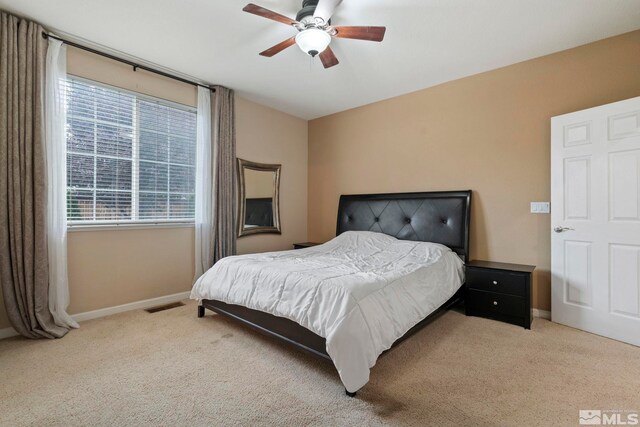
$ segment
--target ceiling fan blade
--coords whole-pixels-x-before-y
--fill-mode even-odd
[[[381,42],[384,38],[386,27],[374,26],[338,26],[333,28],[337,31],[336,38],[345,38]]]
[[[320,18],[325,22],[323,23],[328,23],[329,20],[334,13],[336,8],[343,0],[320,0],[317,5],[314,14],[314,18]]]
[[[272,20],[288,25],[293,25],[298,23],[297,21],[257,5],[250,3],[243,8],[243,11],[250,13]]]
[[[319,55],[325,69],[335,66],[335,65],[339,64],[339,62],[334,53],[330,47],[328,47]]]
[[[295,44],[295,37],[291,37],[291,38],[284,41],[260,53],[261,56],[270,57],[271,57],[282,51],[287,48]]]

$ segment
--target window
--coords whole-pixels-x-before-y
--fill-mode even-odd
[[[195,195],[196,109],[75,78],[69,78],[66,85],[67,105],[67,217],[70,225],[79,224],[186,221],[194,220]]]

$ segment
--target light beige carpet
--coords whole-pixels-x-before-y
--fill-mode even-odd
[[[152,314],[140,310],[86,322],[59,341],[32,341],[15,338],[0,341],[0,424],[8,426],[35,425],[166,425],[210,426],[229,425],[394,425],[399,426],[578,425],[578,409],[640,409],[640,349],[536,318],[531,331],[486,319],[470,318],[451,310],[379,360],[371,374],[371,381],[353,398],[348,398],[332,366],[211,313],[203,319],[196,318],[196,306],[190,301],[186,306]]]

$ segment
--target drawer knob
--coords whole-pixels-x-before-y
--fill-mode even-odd
[[[496,306],[498,305],[498,302],[497,301],[493,301],[493,305]]]
[[[493,283],[495,285],[499,284],[498,283],[498,282],[494,280]]]

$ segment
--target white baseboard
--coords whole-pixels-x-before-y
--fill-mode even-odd
[[[77,322],[81,322],[133,310],[144,309],[162,305],[168,304],[190,298],[190,291],[179,293],[148,299],[125,304],[72,315],[70,316]],[[8,338],[19,334],[12,328],[9,327],[9,328],[0,329],[0,339]]]
[[[189,291],[180,293],[129,303],[125,304],[72,315],[72,317],[75,321],[80,322],[107,316],[133,310],[144,309],[188,299],[190,295]]]
[[[0,329],[0,340],[6,338],[7,338],[18,335],[16,331],[11,327],[7,327],[9,328]]]
[[[75,321],[80,322],[103,317],[128,311],[140,309],[144,309],[188,299],[190,295],[189,291],[170,295],[138,301],[121,305],[91,311],[77,314],[71,316]],[[534,308],[532,316],[549,320],[551,319],[551,312]],[[0,339],[8,338],[19,334],[12,328],[8,328],[0,329]]]
[[[548,320],[551,320],[551,313],[550,311],[533,308],[533,316],[536,317]]]

